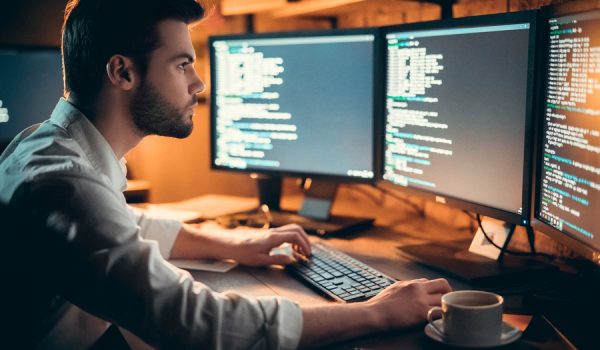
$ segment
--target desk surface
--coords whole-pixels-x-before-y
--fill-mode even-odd
[[[408,213],[399,215],[388,209],[384,210],[374,205],[355,207],[352,200],[347,203],[337,201],[333,213],[341,215],[376,216],[376,225],[371,229],[343,236],[323,240],[328,244],[335,247],[399,280],[446,277],[398,255],[396,249],[399,245],[419,243],[428,240],[447,240],[470,237],[468,231],[448,227],[432,220],[425,220],[419,216]],[[192,271],[193,277],[217,291],[231,290],[251,296],[259,296],[276,295],[288,297],[302,305],[312,305],[332,302],[278,268],[252,268],[239,266],[225,274],[200,271]],[[440,348],[440,345],[429,339],[423,332],[424,324],[412,329],[368,336],[342,343],[327,346],[328,349],[418,349]],[[506,320],[521,329],[525,328],[530,318],[526,316],[507,315]],[[521,340],[508,347],[519,349],[532,349],[537,348]],[[459,281],[448,278],[454,289],[469,289],[468,285]],[[292,208],[296,207],[298,199],[291,199],[283,202],[283,207]],[[310,237],[316,241],[321,238]]]

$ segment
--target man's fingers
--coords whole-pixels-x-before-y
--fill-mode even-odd
[[[303,252],[310,252],[310,244],[303,240],[297,233],[291,232],[281,232],[271,237],[272,242],[271,242],[273,246],[278,246],[284,243],[288,243],[299,246]]]
[[[426,298],[426,304],[432,307],[435,306],[440,306],[441,304],[441,297],[442,297],[444,293],[435,293],[433,294],[429,294]]]
[[[296,261],[292,256],[280,254],[274,254],[276,255],[271,255],[266,258],[266,264],[269,265],[285,265],[293,263]]]
[[[428,279],[424,278],[417,278],[419,279],[409,280],[411,281],[407,281],[405,282],[412,283],[423,283],[429,281]]]
[[[273,231],[278,232],[286,232],[290,231],[297,232],[300,236],[306,243],[306,244],[309,248],[309,250],[308,251],[304,250],[305,254],[309,255],[311,254],[310,247],[310,241],[308,235],[301,226],[300,226],[296,224],[289,224],[273,229]]]
[[[310,255],[311,253],[310,242],[301,235],[298,230],[293,230],[283,231],[279,231],[271,235],[269,243],[274,247],[278,246],[284,243],[289,243],[294,244],[300,247],[305,254]]]
[[[440,279],[431,280],[426,282],[425,284],[427,292],[431,294],[444,294],[449,292],[453,290],[452,289],[449,284],[447,280],[442,278],[438,278]]]

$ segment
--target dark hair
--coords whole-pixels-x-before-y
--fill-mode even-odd
[[[204,15],[204,7],[194,0],[70,0],[66,6],[62,37],[63,68],[66,92],[75,94],[84,103],[91,103],[101,89],[109,58],[116,54],[131,57],[145,76],[147,68],[147,60],[150,53],[160,45],[156,27],[158,22],[165,19],[174,19],[189,24],[200,20]]]

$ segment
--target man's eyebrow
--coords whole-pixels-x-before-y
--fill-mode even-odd
[[[184,58],[188,60],[188,62],[192,63],[195,61],[195,57],[192,55],[188,53],[181,53],[171,58],[170,61],[175,61]]]

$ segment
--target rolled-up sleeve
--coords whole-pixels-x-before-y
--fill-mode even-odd
[[[140,235],[145,239],[158,241],[160,254],[165,260],[170,258],[171,251],[178,234],[182,227],[182,223],[180,221],[161,218],[154,218],[145,214],[143,210],[131,207],[128,207],[132,216],[140,228]]]
[[[151,345],[160,348],[195,349],[292,349],[297,348],[302,329],[302,314],[298,305],[290,300],[278,297],[251,298],[232,292],[217,293],[194,279],[188,272],[175,267],[166,261],[157,241],[143,238],[140,234],[140,226],[132,217],[119,195],[102,183],[91,179],[79,178],[69,181],[75,188],[70,198],[61,198],[61,205],[75,223],[69,230],[70,234],[57,236],[68,255],[56,251],[66,260],[62,269],[52,269],[62,283],[57,285],[58,291],[65,299],[89,312],[129,330]]]

